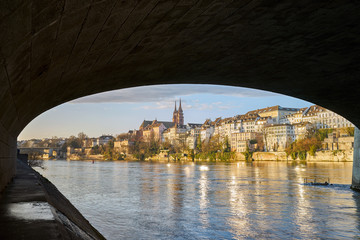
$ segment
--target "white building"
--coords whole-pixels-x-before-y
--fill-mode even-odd
[[[300,109],[298,112],[285,116],[280,119],[280,123],[294,124],[298,123],[309,122],[313,124],[317,129],[328,128],[334,128],[355,127],[351,122],[339,115],[327,109],[317,105],[313,105],[309,107]]]
[[[300,109],[296,108],[292,108],[282,107],[278,105],[276,106],[274,106],[250,111],[246,114],[255,114],[260,116],[261,117],[272,117],[274,120],[275,118],[275,123],[279,123],[281,118],[282,118],[287,115],[292,114],[298,111]]]
[[[181,125],[175,124],[174,126],[167,129],[163,132],[161,137],[163,142],[169,142],[173,145],[178,144],[186,144],[186,137],[187,129],[186,125]]]
[[[207,141],[206,142],[210,140],[211,136],[213,136],[215,131],[215,124],[209,119],[207,119],[202,126],[200,132],[200,138],[202,142],[205,141]]]
[[[92,147],[101,145],[105,145],[106,144],[110,141],[114,139],[114,137],[110,135],[103,135],[98,138],[93,138],[92,141]]]
[[[294,128],[295,140],[297,140],[304,139],[309,130],[313,128],[315,126],[312,123],[308,122],[301,122],[303,123],[298,123],[292,124]]]
[[[202,124],[198,124],[188,123],[187,126],[186,143],[190,150],[191,149],[195,149],[197,144],[198,139],[200,134]]]
[[[258,137],[259,133],[251,132],[239,132],[235,133],[232,133],[231,135],[231,139],[228,140],[230,140],[231,148],[232,151],[241,152],[245,152],[247,147],[249,146],[249,144],[250,140],[254,140]]]
[[[202,142],[204,141],[206,142],[210,140],[210,139],[214,134],[214,127],[212,126],[208,126],[210,127],[202,128],[200,131],[200,138]]]
[[[268,151],[282,151],[290,144],[296,139],[294,130],[294,126],[289,124],[276,124],[264,128],[264,136],[263,134],[264,144],[267,152]]]

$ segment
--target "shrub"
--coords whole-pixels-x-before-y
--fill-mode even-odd
[[[311,147],[310,145],[309,155],[311,156],[315,156],[317,148],[317,146],[316,145],[312,145]]]
[[[335,150],[333,151],[332,152],[335,157],[338,153],[344,152],[341,150]]]
[[[245,156],[245,160],[247,161],[251,161],[252,159],[253,152],[250,151],[248,147],[247,147],[245,152],[241,153]]]
[[[307,152],[305,151],[300,151],[298,154],[300,160],[306,160],[306,158]]]

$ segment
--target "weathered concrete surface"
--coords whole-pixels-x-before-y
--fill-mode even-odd
[[[16,149],[16,138],[10,135],[9,134],[3,127],[0,122],[0,192],[6,185],[10,180],[11,178],[15,173],[15,167]],[[0,102],[1,106],[2,102]]]
[[[19,161],[17,162],[17,173],[12,182],[8,185],[6,189],[0,196],[0,239],[105,239],[102,235],[96,231],[80,213],[53,185],[25,164]]]
[[[356,126],[354,134],[354,146],[353,163],[352,182],[351,188],[358,190],[360,190],[360,132],[358,128]]]
[[[360,26],[360,2],[349,0],[335,1],[307,0],[299,1],[237,0],[130,0],[126,1],[104,0],[2,0],[0,5],[0,122],[2,146],[0,152],[6,167],[2,172],[1,187],[6,183],[13,172],[12,153],[16,137],[29,122],[44,111],[65,102],[82,96],[114,89],[144,85],[171,83],[206,83],[250,87],[278,92],[311,101],[337,112],[360,126],[360,107],[358,82],[360,73]]]

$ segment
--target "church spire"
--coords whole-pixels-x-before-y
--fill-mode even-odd
[[[182,111],[181,102],[181,97],[180,99],[179,112]]]
[[[178,111],[177,116],[177,124],[182,125],[184,125],[184,116],[181,104],[181,99],[180,97],[180,102]]]
[[[175,102],[175,106],[173,114],[172,122],[177,123],[178,113],[176,104],[176,100]]]
[[[173,114],[172,122],[179,125],[184,125],[184,116],[181,104],[181,98],[180,101],[178,111],[177,109],[176,100],[175,102],[175,106]]]

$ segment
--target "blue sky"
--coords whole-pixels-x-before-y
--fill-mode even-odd
[[[80,132],[84,132],[90,137],[97,137],[103,134],[109,134],[116,135],[127,131],[131,129],[138,129],[141,123],[144,119],[149,120],[155,119],[165,121],[171,121],[175,100],[182,99],[182,105],[184,113],[185,123],[203,123],[207,118],[214,119],[218,117],[229,117],[245,113],[248,111],[271,106],[278,105],[285,107],[305,107],[313,104],[296,98],[270,92],[245,88],[214,85],[203,85],[177,84],[175,85],[159,85],[131,88],[102,93],[80,98],[53,108],[34,119],[21,133],[18,138],[20,140],[36,138],[43,138],[55,136],[60,137],[67,137],[71,135],[76,135]]]

